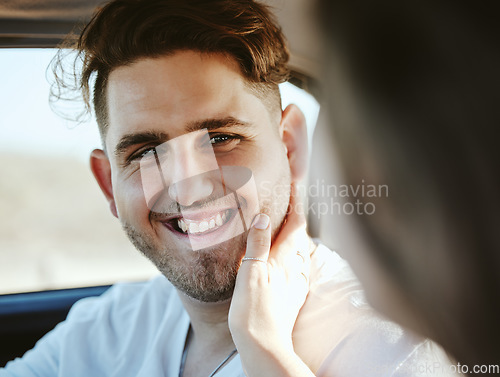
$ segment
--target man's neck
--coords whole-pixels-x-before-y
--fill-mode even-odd
[[[234,346],[228,324],[228,314],[231,302],[230,299],[222,302],[212,303],[207,303],[196,300],[188,296],[181,292],[179,292],[180,299],[190,318],[193,335],[197,343],[204,346],[219,348],[219,349],[234,348]]]

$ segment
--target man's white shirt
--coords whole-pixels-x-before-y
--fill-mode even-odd
[[[67,319],[39,341],[36,346],[22,357],[8,363],[5,369],[0,369],[0,377],[62,376],[81,377],[178,377],[182,354],[189,325],[189,317],[182,305],[176,290],[165,277],[159,276],[147,282],[116,284],[101,296],[83,299],[76,303],[71,310]],[[366,303],[361,286],[344,260],[321,244],[313,254],[309,294],[297,320],[293,334],[295,351],[317,376],[367,377],[386,376],[452,376],[450,363],[442,350],[430,341],[416,336],[380,316]],[[238,354],[217,373],[215,377],[237,377],[244,376]]]

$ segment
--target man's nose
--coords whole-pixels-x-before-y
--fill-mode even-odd
[[[172,173],[168,189],[168,193],[171,199],[175,200],[180,206],[190,206],[211,196],[214,190],[214,183],[211,178],[211,174],[204,174],[219,168],[215,159],[202,153],[194,153],[186,148],[178,148],[175,154],[174,161],[171,172]]]

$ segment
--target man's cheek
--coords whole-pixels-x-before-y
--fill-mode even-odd
[[[262,195],[265,199],[265,206],[268,208],[271,219],[275,218],[279,219],[286,215],[288,206],[290,201],[290,184],[286,182],[282,183],[277,183],[273,185],[271,189],[268,190],[268,195]],[[271,187],[271,184],[268,185]]]
[[[114,195],[119,219],[123,219],[129,222],[135,223],[142,217],[146,217],[149,212],[145,199],[143,188],[141,184],[129,185],[131,184],[120,184]]]
[[[262,197],[271,197],[272,195],[272,184],[271,182],[266,180],[267,181],[264,181],[260,182],[259,187],[259,191]]]
[[[245,167],[237,166],[222,166],[220,167],[225,187],[229,188],[230,195],[235,202],[239,217],[237,232],[235,236],[247,231],[250,227],[255,216],[260,212],[259,195],[253,173],[251,170]]]
[[[141,177],[141,186],[145,202],[149,208],[153,208],[154,204],[165,189],[166,186],[164,182],[164,179],[154,160],[144,158],[141,162],[141,167],[140,171]]]

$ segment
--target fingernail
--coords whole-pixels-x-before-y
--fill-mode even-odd
[[[270,222],[270,219],[268,215],[264,214],[260,214],[255,217],[252,225],[254,228],[263,230],[267,228]]]

